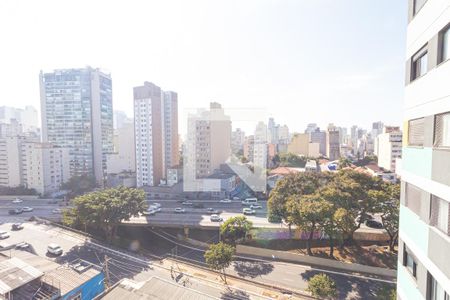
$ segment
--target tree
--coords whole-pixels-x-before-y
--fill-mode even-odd
[[[400,184],[387,184],[385,190],[385,191],[377,193],[377,206],[381,215],[383,226],[389,236],[389,248],[392,253],[393,251],[398,239],[399,229],[399,223],[400,191]]]
[[[289,197],[295,195],[308,195],[313,193],[332,178],[332,174],[316,173],[306,172],[308,173],[298,173],[289,175],[278,181],[274,189],[270,193],[268,203],[268,218],[270,222],[281,222],[283,219],[287,221],[286,208],[286,203]]]
[[[245,216],[235,216],[237,217],[232,217],[226,220],[220,227],[220,232],[222,240],[228,243],[235,244],[238,240],[246,238],[247,234],[253,226],[252,222],[248,220]]]
[[[91,225],[103,230],[108,241],[112,241],[115,235],[118,226],[123,220],[128,220],[133,216],[138,216],[148,208],[145,199],[145,191],[138,189],[128,188],[121,186],[121,187],[92,192],[75,198],[73,202],[74,207],[65,214],[63,220],[69,225],[82,224],[86,227]]]
[[[235,252],[235,248],[232,246],[222,242],[217,243],[219,244],[210,244],[209,249],[205,252],[204,256],[206,263],[211,269],[219,271],[220,276],[227,284],[225,269],[230,266],[233,256]]]
[[[70,195],[71,197],[75,197],[83,194],[93,190],[96,186],[96,182],[94,177],[93,176],[85,175],[81,175],[79,176],[72,176],[69,180],[68,182],[62,184],[61,188],[70,191]]]
[[[295,224],[300,230],[308,233],[307,248],[308,255],[313,255],[311,249],[311,244],[314,232],[318,229],[320,224],[325,220],[326,216],[332,208],[332,204],[320,197],[319,193],[310,195],[302,196],[294,196],[290,197],[287,204],[288,218],[289,223]]]
[[[314,276],[309,279],[308,284],[308,291],[311,292],[314,297],[318,297],[328,299],[332,299],[337,297],[337,290],[335,282],[328,276],[322,273]]]
[[[338,167],[339,169],[343,169],[349,167],[351,167],[352,163],[350,160],[350,159],[344,157],[340,157],[338,163]]]
[[[301,168],[305,167],[307,160],[307,158],[293,153],[288,152],[290,153],[284,153],[279,155],[280,163],[279,165],[285,167],[296,167]]]
[[[377,293],[377,299],[384,300],[397,300],[396,289],[389,285],[385,285],[387,284],[381,286]]]

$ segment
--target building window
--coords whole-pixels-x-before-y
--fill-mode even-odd
[[[404,244],[403,260],[403,264],[413,277],[416,278],[417,264],[416,260],[415,259],[407,248],[406,244]]]
[[[450,295],[446,293],[446,292],[443,288],[433,277],[430,273],[428,273],[429,283],[428,287],[429,291],[428,293],[429,297],[430,300],[450,300]]]
[[[416,15],[424,5],[425,4],[427,0],[414,0],[413,3],[414,16],[415,15]]]
[[[411,146],[423,146],[424,142],[424,118],[419,119],[410,120],[409,122],[408,131],[408,145]]]
[[[405,206],[411,210],[418,215],[420,214],[421,200],[421,189],[411,184],[407,183],[406,185],[405,200]]]
[[[435,116],[435,120],[434,141],[434,146],[437,147],[450,147],[450,112],[446,112],[448,113],[440,114]]]
[[[449,59],[450,59],[450,24],[440,32],[440,46],[441,56],[439,62],[443,62]]]
[[[412,57],[411,76],[411,81],[412,81],[426,74],[427,70],[428,55],[427,54],[427,45],[426,45],[421,49]]]
[[[449,203],[446,201],[436,196],[432,195],[431,202],[431,225],[434,226],[447,235],[449,235],[450,232],[449,227],[449,216],[450,212],[449,207]]]

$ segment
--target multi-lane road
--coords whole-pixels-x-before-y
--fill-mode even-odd
[[[60,206],[59,203],[48,203],[53,199],[32,199],[28,200],[24,199],[21,203],[13,203],[14,198],[5,200],[5,199],[0,200],[0,222],[6,222],[15,221],[20,222],[28,219],[33,216],[45,218],[52,219],[56,220],[60,218],[60,213],[53,212],[53,210],[66,207],[67,206]],[[8,211],[18,208],[22,208],[25,207],[30,207],[34,210],[30,212],[25,212],[18,214],[10,215]]]

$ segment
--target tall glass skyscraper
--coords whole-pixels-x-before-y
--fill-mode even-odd
[[[113,118],[112,95],[112,83],[111,76],[98,69],[87,67],[80,69],[67,69],[55,70],[49,73],[40,72],[40,90],[41,106],[42,138],[44,142],[50,142],[59,146],[69,148],[71,176],[85,174],[94,176],[99,184],[103,183],[106,166],[106,154],[113,152]]]
[[[403,148],[401,168],[402,188],[400,214],[398,281],[398,298],[404,300],[415,299],[450,300],[450,151],[450,1],[436,0],[409,0],[409,22],[407,31],[406,64],[406,75]]]

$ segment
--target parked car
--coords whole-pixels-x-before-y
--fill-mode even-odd
[[[54,209],[52,211],[53,214],[57,214],[62,212],[62,210],[58,208]]]
[[[216,214],[214,214],[210,216],[210,220],[213,222],[219,222],[223,221],[223,218]]]
[[[174,212],[177,213],[184,213],[187,211],[185,209],[178,207],[179,208],[175,208]]]
[[[366,220],[373,220],[373,216],[368,214],[365,214],[364,216]],[[360,215],[354,220],[358,223],[359,223],[361,218],[361,215]]]
[[[32,212],[34,209],[31,207],[24,207],[22,208],[23,212]]]
[[[229,199],[222,199],[218,202],[223,203],[231,203],[231,200]]]
[[[262,209],[262,206],[259,204],[252,204],[251,206],[250,204],[250,209]]]
[[[14,230],[20,230],[24,228],[23,224],[21,223],[13,223],[11,229]]]
[[[16,244],[15,249],[25,250],[29,248],[30,245],[28,243],[24,242],[19,242],[21,243]]]
[[[54,243],[50,243],[47,248],[47,252],[54,255],[61,255],[63,253],[63,249],[58,245]]]
[[[366,220],[365,225],[371,228],[374,228],[379,229],[383,228],[383,227],[382,223],[375,220]]]
[[[18,198],[16,198],[11,202],[16,203],[21,203],[24,201]]]
[[[191,206],[193,205],[193,202],[189,201],[184,201],[183,200],[182,205]]]
[[[10,237],[10,234],[8,232],[4,231],[0,231],[0,239],[5,239]]]
[[[219,211],[213,208],[207,208],[208,213],[213,214],[218,214],[219,212]]]
[[[156,211],[151,208],[148,209],[143,212],[143,215],[155,215]]]
[[[255,214],[255,210],[253,210],[250,208],[244,208],[242,212],[243,212],[244,215],[251,215]]]

